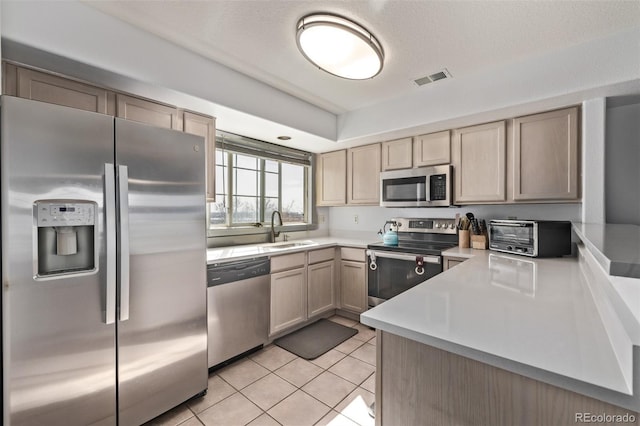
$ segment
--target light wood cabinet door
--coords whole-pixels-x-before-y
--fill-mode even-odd
[[[340,287],[341,291],[340,297],[341,299],[341,308],[347,310],[357,313],[365,312],[367,305],[366,274],[366,264],[362,262],[346,261],[341,261]]]
[[[204,137],[205,141],[206,159],[206,200],[211,202],[215,201],[215,174],[216,170],[215,141],[215,117],[207,116],[185,111],[183,119],[184,132]]]
[[[334,283],[335,261],[326,261],[321,263],[310,265],[308,267],[307,285],[308,293],[308,306],[307,310],[309,318],[316,315],[335,308]]]
[[[379,205],[380,199],[380,177],[381,155],[381,147],[379,143],[377,144],[367,145],[349,149],[347,153],[347,204],[372,205]]]
[[[270,333],[274,334],[295,325],[305,321],[307,317],[306,312],[307,305],[306,278],[306,268],[299,268],[291,270],[277,273],[271,275],[271,306]]]
[[[346,164],[347,158],[347,154],[346,150],[341,150],[318,155],[316,182],[316,204],[319,206],[338,206],[346,204],[346,177],[347,169]]]
[[[452,163],[454,167],[454,203],[458,204],[492,202],[502,202],[506,200],[506,161],[505,120],[456,130],[455,129],[452,147]]]
[[[148,124],[153,126],[183,131],[182,121],[177,108],[170,106],[135,97],[122,94],[117,94],[116,99],[117,103],[116,116],[120,118]]]
[[[405,138],[391,141],[383,142],[381,146],[382,148],[382,171],[391,170],[404,169],[413,167],[413,138]]]
[[[13,64],[9,63],[5,61],[2,61],[2,94],[12,96],[17,96],[17,67]]]
[[[349,260],[359,262],[365,262],[367,259],[365,250],[357,248],[349,247],[341,247],[340,252],[340,258],[343,260]]]
[[[453,267],[458,265],[467,260],[466,258],[444,256],[443,259],[443,271],[445,271],[452,268]]]
[[[331,260],[331,261],[335,260],[336,254],[336,249],[333,247],[328,248],[313,250],[308,251],[308,263],[309,265],[323,262]]]
[[[579,184],[578,109],[574,107],[567,109],[522,117],[514,119],[513,170],[513,200],[518,201],[541,200],[576,200],[579,196],[578,188]]]
[[[5,85],[12,85],[15,77],[15,93],[17,97],[59,105],[92,112],[114,115],[115,94],[105,89],[82,83],[58,76],[20,67],[15,67],[15,75],[9,75]],[[7,92],[12,91],[8,87],[4,87]]]
[[[413,139],[413,167],[419,167],[444,164],[449,164],[451,161],[450,151],[451,153],[451,145],[450,130],[417,136]]]

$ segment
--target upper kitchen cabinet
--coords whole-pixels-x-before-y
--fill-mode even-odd
[[[384,171],[445,164],[449,164],[451,159],[450,155],[451,145],[450,130],[445,131],[421,135],[411,138],[407,138],[384,142],[382,144],[382,170]]]
[[[215,124],[215,119],[214,117],[197,114],[185,111],[183,119],[184,132],[204,137],[205,141],[206,159],[206,195],[207,201],[215,201]]]
[[[451,163],[451,145],[450,130],[417,136],[413,139],[413,167],[419,167],[446,164]]]
[[[177,108],[172,106],[166,105],[143,99],[122,94],[117,94],[116,99],[117,104],[116,117],[147,124],[154,126],[183,131],[182,119]]]
[[[317,171],[316,180],[316,204],[319,206],[336,206],[345,205],[346,201],[346,188],[347,154],[346,150],[341,150],[322,154],[319,154],[316,167]]]
[[[543,200],[575,200],[579,198],[578,184],[579,180],[578,153],[578,107],[527,116],[514,119],[513,142],[513,200],[518,201]]]
[[[382,171],[411,168],[413,165],[413,153],[412,155],[413,138],[404,138],[396,140],[383,142],[381,146],[382,148]]]
[[[17,67],[11,64],[5,63],[5,80],[4,93],[23,98],[104,114],[114,115],[115,107],[115,95],[105,89],[79,82],[70,79],[25,68]]]
[[[381,157],[381,144],[372,144],[349,149],[347,152],[347,204],[370,205],[379,205],[380,199],[380,179]]]
[[[452,163],[454,167],[454,203],[458,204],[475,203],[506,202],[506,160],[505,121],[496,122],[458,129],[454,131],[452,150]]]

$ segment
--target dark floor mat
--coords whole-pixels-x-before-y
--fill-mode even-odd
[[[283,337],[276,339],[273,343],[305,359],[314,359],[328,351],[358,333],[357,329],[345,326],[326,319],[320,319],[320,320],[303,328]]]

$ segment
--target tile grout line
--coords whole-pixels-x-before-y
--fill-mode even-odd
[[[295,391],[299,389],[294,385],[288,382],[284,379],[279,376],[276,375],[278,377],[290,384],[296,388],[294,391],[287,395],[271,406],[267,409],[265,410],[260,407],[259,407],[264,413],[268,414],[267,411],[271,409],[286,399],[294,393],[295,393]],[[258,405],[246,395],[240,391],[237,392],[239,392],[248,399],[255,405]],[[272,372],[269,374],[274,374],[274,375],[276,374]],[[266,376],[265,376],[263,377],[268,377]]]
[[[316,424],[329,414],[334,411],[357,424],[357,421],[337,411],[335,408],[346,400],[351,394],[359,389],[371,393],[370,391],[362,387],[362,384],[375,374],[376,365],[350,355],[366,344],[369,344],[375,348],[375,344],[368,343],[376,337],[374,336],[365,340],[360,340],[353,336],[344,342],[353,339],[361,343],[353,350],[347,353],[333,348],[344,357],[325,368],[290,352],[288,352],[296,357],[288,361],[273,370],[257,361],[252,358],[256,354],[245,357],[245,360],[249,360],[268,371],[267,374],[258,378],[238,389],[216,372],[212,374],[216,376],[233,389],[233,393],[224,398],[201,411],[200,414],[209,409],[221,403],[236,394],[239,394],[260,410],[260,414],[246,424],[251,423],[264,414],[279,425],[282,425],[267,412],[272,409],[298,391],[300,391],[330,410],[315,423]],[[248,396],[243,393],[248,387],[270,375],[273,374],[280,379],[293,386],[295,390],[277,401],[266,410],[264,410],[259,406]],[[320,376],[323,372],[327,372],[355,386],[355,389],[350,392],[333,406],[330,406],[304,390],[302,388]],[[301,359],[310,363],[314,366],[320,369],[320,372],[300,386],[295,384],[280,375],[276,371],[299,359]],[[358,384],[329,370],[337,364],[346,359],[347,357],[365,364],[374,367],[374,371]],[[196,412],[187,405],[188,410],[194,415],[186,420],[187,421],[194,416],[200,424],[204,424]],[[350,327],[358,330],[358,334],[362,331],[357,327],[361,323],[357,322]],[[264,352],[272,351],[268,349]]]

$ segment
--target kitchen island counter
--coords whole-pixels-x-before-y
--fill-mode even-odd
[[[620,313],[627,305],[616,302],[614,307],[593,296],[601,293],[603,272],[598,270],[590,253],[582,248],[577,258],[536,259],[487,251],[455,248],[444,252],[444,256],[471,257],[462,263],[362,314],[361,322],[382,331],[495,367],[635,411],[640,409],[639,387],[640,383],[640,328],[632,315]]]

